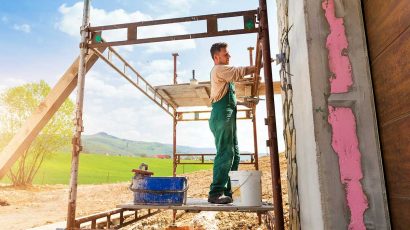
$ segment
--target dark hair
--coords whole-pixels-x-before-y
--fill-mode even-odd
[[[220,52],[222,48],[226,48],[228,46],[227,43],[221,42],[220,43],[216,43],[212,45],[210,50],[211,56],[211,57],[214,61],[214,55],[216,52]]]

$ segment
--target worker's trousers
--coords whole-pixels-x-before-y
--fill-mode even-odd
[[[240,158],[237,138],[236,121],[237,110],[236,107],[236,97],[233,83],[229,83],[229,89],[225,96],[220,100],[212,104],[212,109],[211,116],[209,120],[209,126],[214,136],[217,153],[214,161],[213,174],[213,180],[210,189],[209,195],[223,194],[232,197],[230,180],[228,175],[229,171],[234,171],[238,170]]]

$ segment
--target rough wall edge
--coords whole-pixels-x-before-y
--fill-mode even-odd
[[[293,90],[291,86],[291,75],[286,74],[290,72],[290,66],[287,61],[280,63],[281,71],[279,72],[282,89],[282,100],[284,132],[283,137],[284,135],[286,149],[285,150],[285,154],[287,161],[287,184],[288,188],[289,222],[288,228],[291,230],[301,230],[300,217],[300,210],[298,186],[297,182],[298,178],[298,173],[297,169],[298,165],[296,157],[296,134],[297,132],[294,126],[293,110]],[[277,12],[278,36],[279,53],[285,53],[286,61],[289,56],[290,49],[288,39],[284,30],[289,31],[289,26],[287,14],[287,0],[276,0],[277,6]]]
[[[308,223],[315,226],[315,230],[321,229],[325,229],[325,221],[324,216],[326,212],[325,212],[323,204],[324,201],[321,192],[321,186],[320,169],[320,165],[319,156],[320,158],[319,146],[317,142],[315,134],[316,132],[314,124],[314,117],[312,112],[311,122],[313,123],[311,133],[312,133],[314,142],[313,146],[313,153],[315,153],[314,159],[315,165],[314,164],[315,169],[314,171],[315,173],[314,178],[318,186],[317,190],[318,194],[318,202],[317,204],[320,208],[320,210],[315,210],[318,214],[318,218],[313,220],[311,218]],[[307,13],[306,5],[309,0],[289,0],[290,1],[304,4],[301,7],[303,11],[303,24],[305,24],[300,27],[304,27],[305,37],[303,41],[307,53],[306,57],[306,61],[308,68],[307,74],[309,85],[308,89],[311,100],[312,98],[312,84],[311,71],[309,67],[311,65],[311,61],[309,58],[309,49],[307,31],[308,26]],[[302,202],[300,202],[301,207],[300,218],[302,229],[307,226],[304,226],[302,209],[303,207]],[[297,131],[296,141],[298,144],[298,139],[304,139],[299,137],[303,134]],[[310,102],[310,111],[313,111],[313,99]],[[299,189],[298,191],[300,199],[302,200],[301,195],[301,187],[299,183]],[[298,159],[298,172],[302,172],[299,169],[302,163]],[[298,152],[299,147],[297,145],[296,150],[296,157],[298,158],[299,155]],[[293,27],[291,33],[295,32],[295,25],[288,25]],[[295,118],[295,129],[298,130],[296,123],[298,123]],[[302,175],[298,178],[298,182],[300,182]],[[310,208],[309,210],[305,210],[305,212],[310,212],[311,210]],[[288,11],[288,18],[290,16],[289,9]],[[292,51],[292,44],[290,44],[290,48]],[[288,8],[292,4],[288,3]],[[294,114],[296,112],[294,109]],[[297,77],[294,78],[297,79]]]
[[[315,138],[316,154],[316,160],[318,173],[319,187],[320,193],[322,193],[323,189],[323,180],[321,172],[322,164],[321,165],[320,154],[321,154],[319,144],[316,140],[316,136]],[[326,197],[321,194],[320,196],[322,213],[322,224],[324,229],[326,229],[327,224],[326,219],[327,221],[326,215],[328,211],[327,205],[323,205],[326,203]],[[303,0],[304,18],[305,23],[306,39],[308,38],[309,20],[306,19],[308,18],[307,11],[308,11],[307,6],[307,2],[310,0]],[[306,41],[307,45],[306,45],[308,52],[308,56],[307,61],[309,66],[312,64],[311,61],[309,53],[310,53],[310,49],[311,49],[307,40]],[[313,69],[309,68],[309,76],[312,76],[312,70]],[[314,135],[316,133],[315,126],[313,126],[313,131]],[[312,102],[312,114],[314,110],[314,106]],[[312,85],[312,78],[310,78],[310,85]]]

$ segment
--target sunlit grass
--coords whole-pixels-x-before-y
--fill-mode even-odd
[[[154,176],[172,176],[172,159],[145,158],[139,157],[119,156],[115,156],[96,154],[81,154],[79,164],[79,184],[96,184],[122,182],[130,181],[133,174],[130,170],[138,168],[138,166],[142,163],[148,164],[150,171],[154,172]],[[50,158],[45,160],[34,180],[34,184],[68,184],[70,179],[71,157],[71,153],[55,153]],[[177,169],[177,174],[207,169],[212,169],[212,165],[179,165]],[[3,178],[0,182],[5,183],[10,183],[9,178]]]

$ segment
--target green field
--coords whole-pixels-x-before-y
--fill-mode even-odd
[[[96,184],[122,182],[130,181],[133,174],[131,170],[138,167],[141,163],[148,164],[150,171],[154,172],[154,176],[172,176],[172,159],[143,158],[139,157],[115,156],[96,154],[80,154],[79,173],[79,184]],[[49,159],[45,160],[34,180],[34,184],[69,184],[71,161],[71,153],[57,153],[52,155]],[[185,173],[212,168],[212,165],[179,165],[176,173]],[[9,178],[3,178],[0,182],[5,183],[10,183]]]

